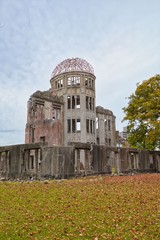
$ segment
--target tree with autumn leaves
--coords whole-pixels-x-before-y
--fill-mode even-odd
[[[127,120],[128,122],[127,130],[128,134],[128,141],[131,147],[134,147],[144,149],[153,150],[160,149],[160,75],[157,75],[147,80],[143,81],[141,84],[137,84],[137,87],[135,91],[129,98],[128,106],[123,108],[125,115],[123,121]]]

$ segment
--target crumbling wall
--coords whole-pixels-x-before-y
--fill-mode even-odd
[[[105,146],[101,146],[95,145],[93,147],[93,172],[96,173],[106,173],[110,174],[113,170],[113,168],[116,168],[117,170],[116,161],[117,157],[116,153],[116,148],[110,148]]]
[[[0,178],[9,179],[29,179],[33,178],[37,179],[39,175],[38,170],[39,172],[39,164],[41,156],[41,144],[23,144],[21,145],[16,145],[10,146],[0,147]]]
[[[38,91],[33,94],[30,98],[28,102],[27,115],[27,122],[25,132],[25,143],[30,143],[47,142],[49,147],[50,146],[55,146],[53,145],[62,146],[63,144],[63,103],[62,99],[52,95],[52,93],[49,89],[49,91],[43,91],[45,92]]]
[[[41,173],[41,178],[51,178],[49,179],[56,178],[67,178],[73,176],[74,176],[75,170],[75,159],[74,148],[72,147],[45,147],[44,149],[43,147],[42,160],[40,165]]]
[[[0,179],[7,179],[5,180],[14,179],[43,179],[64,178],[68,178],[74,176],[86,175],[101,174],[111,174],[118,173],[116,174],[126,173],[124,174],[151,172],[160,172],[160,151],[151,151],[126,148],[112,148],[91,144],[73,143],[67,147],[49,147],[43,143],[39,143],[35,144],[26,144],[10,146],[0,147]]]
[[[155,152],[146,150],[133,149],[129,148],[111,148],[103,146],[94,145],[93,148],[93,169],[94,173],[119,173],[117,174],[123,173],[154,172],[160,172],[160,153],[159,151]]]

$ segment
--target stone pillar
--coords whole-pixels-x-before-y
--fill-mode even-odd
[[[102,118],[102,115],[100,119],[99,117],[99,141],[100,145],[105,145],[105,131],[104,122],[104,118]]]

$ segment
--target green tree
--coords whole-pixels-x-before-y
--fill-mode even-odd
[[[137,84],[137,87],[135,91],[129,98],[128,106],[123,108],[125,115],[123,121],[127,120],[128,122],[127,130],[128,134],[128,141],[132,147],[135,147],[143,149],[147,149],[151,150],[160,149],[160,75],[157,75],[145,81],[144,80],[141,84]]]

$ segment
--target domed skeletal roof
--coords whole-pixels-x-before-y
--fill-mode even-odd
[[[93,74],[94,74],[94,70],[92,66],[85,60],[80,58],[69,58],[71,59],[67,59],[58,64],[52,73],[51,78],[52,78],[60,74],[67,72],[76,71],[80,71],[87,72]]]

